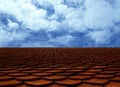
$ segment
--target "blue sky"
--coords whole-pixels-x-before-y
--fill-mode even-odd
[[[0,0],[0,47],[120,47],[120,0]]]

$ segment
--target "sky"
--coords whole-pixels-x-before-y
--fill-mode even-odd
[[[0,47],[120,47],[120,0],[0,0]]]

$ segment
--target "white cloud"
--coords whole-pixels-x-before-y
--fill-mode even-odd
[[[15,31],[16,29],[20,31],[19,27],[30,29],[31,32],[38,32],[42,30],[43,30],[48,33],[54,31],[61,31],[64,29],[68,32],[84,32],[90,39],[95,41],[97,45],[98,44],[103,44],[107,42],[107,41],[110,42],[110,38],[112,37],[114,31],[115,32],[120,32],[119,25],[115,25],[115,23],[120,23],[120,0],[114,0],[112,4],[111,5],[111,0],[0,0],[0,13],[8,14],[11,15],[15,17],[17,21],[21,23],[21,25],[18,25],[20,24],[16,22],[11,20],[10,18],[7,18],[8,23],[7,26],[1,23],[5,21],[1,21],[3,19],[0,19],[0,23],[1,27],[0,34],[1,34],[0,39],[1,44],[3,42],[4,44],[10,42],[14,40],[19,40],[23,39],[24,40],[26,36],[27,38],[28,33],[24,32],[24,34],[23,36],[21,32],[17,33]],[[53,38],[48,38],[50,39],[49,41],[54,43],[58,42],[58,43],[66,45],[74,39],[73,36],[67,35],[69,36],[61,36],[51,39]],[[48,14],[50,8],[52,8],[55,12],[49,15]],[[7,31],[9,30],[14,30],[11,32]],[[89,28],[92,31],[90,32],[89,33]],[[36,4],[40,6],[41,7],[36,6]],[[38,46],[40,44],[39,42]],[[112,30],[113,32],[110,31]],[[3,40],[4,38],[4,42]]]
[[[42,47],[56,47],[54,45],[47,43],[35,42],[27,42],[29,43],[24,43],[20,46],[23,47],[39,47],[37,46]]]
[[[108,30],[105,30],[101,31],[96,31],[88,33],[88,35],[86,36],[91,37],[91,39],[95,41],[96,43],[96,45],[102,44],[106,44],[109,43],[109,40],[111,36],[111,32],[107,31]]]
[[[89,2],[86,2],[86,3],[88,7],[86,10],[84,18],[84,23],[86,26],[86,27],[94,29],[102,29],[113,26],[113,22],[112,24],[114,16],[113,14],[115,11],[114,10],[109,3],[104,0],[99,0],[101,1],[95,0],[90,0],[92,1],[88,0],[87,1]]]
[[[64,14],[64,16],[67,12],[68,8],[66,5],[61,4],[59,5],[58,5],[54,7],[55,9],[56,14]]]
[[[12,22],[12,21],[8,19],[8,25],[9,29],[18,29],[19,28],[19,24],[15,22]]]
[[[9,39],[10,35],[9,33],[4,31],[3,29],[2,31],[0,27],[0,46],[4,46],[5,45],[10,41],[11,41],[11,39],[10,37]]]
[[[7,46],[10,44],[8,43],[16,40],[19,41],[23,41],[29,34],[30,33],[19,31],[21,32],[17,32],[18,24],[14,23],[9,20],[9,22],[8,27],[4,26],[5,25],[0,24],[1,28],[0,26],[0,47],[3,46]],[[15,28],[16,28],[16,29],[15,30]]]
[[[50,40],[49,41],[53,43],[61,44],[62,45],[69,46],[70,45],[69,42],[70,42],[75,39],[74,38],[74,37],[70,35],[63,35],[65,36],[61,36],[54,38],[50,38]]]

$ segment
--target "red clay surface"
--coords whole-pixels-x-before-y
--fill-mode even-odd
[[[120,49],[118,48],[0,48],[0,87],[120,87]]]

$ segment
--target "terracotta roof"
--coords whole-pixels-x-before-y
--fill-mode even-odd
[[[80,49],[74,48],[76,49],[64,49],[66,48],[60,49],[50,49],[52,48],[46,49],[41,48],[37,49],[2,49],[4,48],[0,49],[0,87],[120,87],[120,49],[103,49],[99,50],[95,49],[88,50]],[[15,54],[16,50],[19,52]],[[28,52],[26,53],[22,52],[24,51]]]

